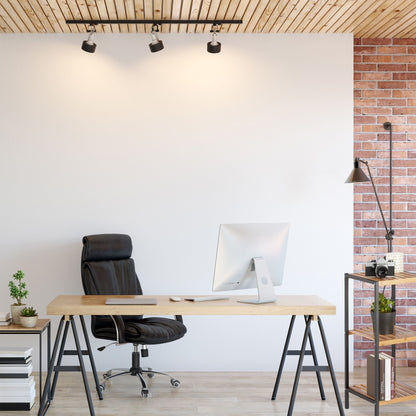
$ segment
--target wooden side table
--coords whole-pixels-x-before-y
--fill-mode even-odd
[[[47,330],[47,370],[49,370],[50,355],[51,351],[50,320],[48,319],[38,319],[36,326],[32,328],[26,328],[20,325],[13,324],[6,326],[0,326],[0,335],[11,334],[39,334],[39,402],[43,394],[42,386],[42,334]],[[49,391],[48,396],[49,398]]]

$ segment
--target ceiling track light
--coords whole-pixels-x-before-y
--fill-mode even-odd
[[[90,53],[94,53],[97,45],[93,42],[96,31],[95,25],[91,23],[88,28],[87,32],[89,33],[88,40],[83,41],[81,48],[83,50],[86,52]]]
[[[158,24],[153,24],[152,27],[151,35],[152,39],[151,44],[150,42],[149,47],[152,53],[160,51],[164,49],[163,41],[159,40],[158,34],[159,30]]]
[[[221,50],[221,43],[216,40],[219,30],[219,25],[217,24],[213,24],[211,29],[210,31],[212,34],[212,39],[211,41],[207,43],[207,51],[210,53],[219,53]]]
[[[153,25],[174,24],[210,24],[214,25],[233,24],[241,24],[244,22],[240,19],[234,20],[215,20],[211,19],[205,20],[178,19],[172,20],[147,20],[139,19],[117,20],[119,19],[111,20],[84,20],[80,19],[72,20],[68,19],[66,22],[68,24],[84,24],[88,25],[109,24],[149,24]]]

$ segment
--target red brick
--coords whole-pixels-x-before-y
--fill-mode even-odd
[[[390,38],[361,38],[361,44],[364,45],[391,45],[392,43],[392,39]]]
[[[405,116],[387,116],[389,117],[384,116],[380,116],[377,118],[377,122],[381,124],[385,123],[386,122],[390,122],[394,124],[406,124],[407,120],[406,121],[407,117]]]
[[[405,54],[407,55],[394,55],[393,58],[393,62],[402,63],[416,63],[416,55],[411,55]]]
[[[378,64],[378,70],[381,71],[387,71],[391,72],[398,71],[406,71],[407,67],[406,68],[406,64]]]
[[[362,43],[362,39],[360,38],[354,38],[354,42],[353,40],[354,45],[361,45]]]
[[[377,120],[376,116],[355,116],[354,119],[355,124],[373,124],[377,122]]]
[[[356,57],[360,57],[362,62],[367,63],[371,62],[372,63],[388,63],[392,62],[392,56],[390,55],[355,55],[354,58]]]
[[[403,107],[393,109],[393,114],[402,115],[416,115],[416,107],[404,107],[404,104],[402,104]],[[396,129],[395,129],[396,131],[398,130]],[[409,129],[408,131],[410,131]]]
[[[393,80],[416,80],[416,72],[408,72],[404,73],[394,73],[393,76]]]
[[[362,74],[358,72],[355,72],[353,76],[354,81],[361,80],[362,78]]]
[[[353,62],[355,63],[359,63],[363,62],[362,56],[364,55],[354,55],[354,59]]]
[[[377,52],[380,54],[404,54],[407,52],[407,48],[403,46],[382,46],[378,47]],[[376,53],[374,52],[360,52],[363,53]],[[359,48],[370,48],[368,47],[356,47]],[[354,48],[354,54],[355,52],[355,48]]]
[[[404,81],[379,81],[378,84],[378,88],[385,89],[402,89],[406,88],[406,82]],[[396,75],[395,73],[394,76]]]
[[[374,46],[354,46],[354,54],[376,54],[377,50],[378,49]],[[405,51],[403,52],[395,52],[398,53],[405,53]],[[382,52],[385,53],[393,53],[391,52]]]
[[[410,47],[409,45],[408,50],[408,54],[416,54],[416,47]]]
[[[414,38],[397,38],[393,39],[393,45],[416,45],[416,39]]]
[[[406,104],[406,100],[404,99],[378,99],[378,105],[383,106],[395,106],[404,107]],[[401,114],[403,113],[399,113],[397,114]]]
[[[354,71],[376,71],[377,69],[377,65],[372,63],[364,63],[358,64],[358,63],[354,65]]]
[[[389,72],[365,72],[361,74],[363,80],[392,80],[393,76],[393,74]]]
[[[373,89],[377,88],[377,82],[375,81],[358,81],[354,82],[354,88],[357,89]]]
[[[416,99],[408,99],[408,106],[416,106]]]
[[[391,108],[377,107],[362,107],[361,110],[362,110],[362,114],[369,115],[390,115],[392,112]]]
[[[387,90],[364,90],[363,92],[363,96],[366,98],[387,98],[392,97],[392,92]]]
[[[393,93],[393,97],[396,98],[416,98],[416,90],[404,89],[406,90],[394,90]]]

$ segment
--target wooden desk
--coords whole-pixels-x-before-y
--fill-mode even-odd
[[[281,360],[272,396],[272,401],[276,397],[285,360],[287,355],[299,355],[298,364],[288,412],[288,416],[292,416],[300,376],[302,371],[312,371],[316,372],[322,401],[325,400],[320,371],[330,371],[340,415],[345,416],[326,339],[320,315],[335,315],[336,307],[319,297],[302,295],[290,296],[278,296],[276,303],[272,303],[256,305],[237,302],[254,296],[230,296],[229,299],[203,302],[192,302],[183,300],[179,302],[170,301],[168,296],[143,296],[157,299],[157,305],[105,305],[106,298],[119,297],[132,298],[136,296],[102,296],[62,295],[55,298],[47,307],[47,315],[62,315],[57,333],[46,383],[49,385],[54,367],[58,371],[65,371],[61,363],[62,355],[78,355],[80,365],[79,369],[82,373],[86,393],[91,416],[95,415],[89,388],[82,355],[89,355],[98,395],[101,400],[102,396],[83,315],[290,315],[291,319]],[[312,321],[318,322],[323,344],[325,350],[328,366],[319,366],[310,329]],[[305,328],[301,350],[289,350],[289,344],[296,316],[304,316]],[[70,322],[73,332],[77,351],[64,351],[67,334]],[[80,317],[83,332],[87,350],[83,351],[80,345],[75,323],[74,316]],[[44,393],[40,406],[38,416],[42,416],[47,412],[48,402]],[[313,355],[314,366],[303,366],[304,355]],[[53,399],[57,376],[56,371],[49,399]],[[60,337],[65,322],[65,328],[60,347]],[[54,365],[59,348],[59,354],[56,368]],[[305,350],[309,339],[310,350]]]

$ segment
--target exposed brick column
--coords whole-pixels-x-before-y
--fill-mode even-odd
[[[354,39],[354,156],[367,160],[372,168],[372,173],[386,221],[389,222],[389,132],[382,127],[387,120],[393,124],[393,228],[395,232],[393,243],[393,251],[405,253],[405,270],[416,272],[416,76],[416,39],[363,39]],[[379,257],[387,251],[384,226],[376,203],[371,184],[354,184],[354,271],[363,271],[363,262]],[[397,286],[396,298],[397,324],[416,330],[416,285]],[[371,325],[369,310],[373,297],[372,287],[356,282],[354,290],[354,327]],[[416,343],[397,345],[397,366],[416,366]],[[373,343],[355,336],[355,366],[366,366],[366,356],[373,351]]]

